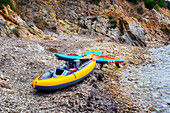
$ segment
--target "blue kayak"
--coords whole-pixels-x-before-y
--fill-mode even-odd
[[[88,51],[88,53],[87,51],[85,55],[90,55],[94,54],[97,55],[102,56],[102,52],[100,50],[96,49],[92,49]]]
[[[65,60],[69,60],[67,61],[79,59],[83,57],[83,55],[69,54],[70,55],[61,54],[57,54],[56,52],[55,56],[60,59]]]
[[[97,60],[95,61],[98,63],[122,63],[125,61],[123,59],[110,57],[108,56],[99,56],[101,57]],[[87,55],[83,55],[69,54],[67,55],[63,54],[59,54],[57,53],[54,55],[60,59],[70,61],[70,60],[74,60],[82,58],[85,56],[89,56]]]

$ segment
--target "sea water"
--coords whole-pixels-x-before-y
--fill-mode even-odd
[[[123,89],[128,90],[128,94],[126,91],[125,93],[135,100],[134,102],[139,105],[143,107],[142,111],[161,112],[166,113],[170,113],[170,45],[167,46],[158,48],[153,48],[149,50],[152,53],[149,55],[144,56],[150,58],[152,63],[150,63],[146,65],[133,67],[129,69],[125,70],[125,72],[123,72],[122,71],[120,80]]]

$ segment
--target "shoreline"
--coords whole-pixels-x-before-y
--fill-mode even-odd
[[[168,61],[165,65],[163,62],[164,60],[169,58],[167,53],[168,49],[164,49],[167,48],[169,48],[169,44],[168,46],[163,46],[155,48],[156,47],[150,48],[147,50],[149,53],[150,54],[145,54],[145,58],[149,58],[149,63],[145,65],[131,65],[124,70],[125,71],[121,70],[119,74],[118,74],[120,81],[119,81],[121,89],[123,90],[122,93],[132,99],[133,99],[133,102],[137,104],[135,105],[139,105],[142,111],[140,112],[168,112],[169,100],[168,101],[169,95],[165,92],[169,92],[168,91],[169,86],[167,80],[168,82],[168,70],[165,70],[166,68],[168,69]],[[165,99],[166,97],[167,99],[167,100]],[[162,101],[164,100],[165,102]]]
[[[22,111],[30,109],[34,110],[40,110],[38,111],[50,109],[50,111],[56,110],[61,111],[73,111],[78,108],[82,111],[87,111],[91,109],[95,111],[102,109],[101,111],[107,109],[110,111],[112,110],[120,112],[121,111],[135,111],[140,112],[141,108],[133,103],[133,100],[129,99],[121,93],[121,89],[119,85],[119,75],[118,77],[119,70],[127,69],[129,65],[146,65],[150,59],[145,59],[144,54],[148,54],[148,48],[145,48],[121,44],[114,42],[110,42],[106,39],[101,42],[98,42],[99,37],[92,39],[87,36],[72,36],[72,38],[67,38],[69,37],[63,39],[59,38],[55,40],[38,40],[26,41],[15,39],[7,39],[3,40],[3,38],[0,39],[1,43],[1,65],[2,69],[0,71],[2,76],[1,80],[8,84],[12,87],[12,90],[6,90],[5,88],[1,88],[0,92],[2,95],[1,100],[2,98],[1,111],[8,109],[12,111]],[[60,53],[74,53],[83,54],[92,47],[96,47],[102,51],[104,55],[119,57],[125,59],[125,63],[121,67],[123,68],[119,69],[113,64],[107,64],[103,66],[102,70],[97,69],[86,79],[80,83],[66,89],[52,93],[47,93],[38,92],[36,93],[30,85],[33,79],[40,74],[45,72],[50,69],[54,68],[54,66],[64,63],[64,61],[59,61],[55,58],[54,53],[58,51]],[[46,103],[50,104],[45,108],[42,107]],[[51,52],[50,47],[57,51]],[[60,106],[59,108],[51,107],[52,106]],[[73,106],[73,109],[70,108],[72,102]],[[11,98],[7,96],[12,95]],[[20,106],[19,108],[13,106]],[[102,77],[102,80],[98,79]],[[64,107],[66,105],[68,109]],[[95,106],[99,106],[96,109]],[[78,105],[75,104],[78,103]]]

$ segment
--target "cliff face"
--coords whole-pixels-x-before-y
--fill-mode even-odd
[[[150,10],[146,9],[143,1],[137,4],[131,3],[125,0],[103,0],[98,4],[92,4],[83,0],[62,0],[58,1],[54,0],[11,0],[17,12],[11,10],[10,6],[4,6],[4,10],[0,10],[0,65],[0,90],[1,98],[0,111],[5,112],[25,112],[43,111],[47,112],[51,111],[72,112],[122,112],[150,112],[155,110],[149,105],[134,105],[134,101],[139,100],[138,94],[139,92],[130,94],[133,96],[137,95],[137,98],[133,100],[126,95],[128,90],[121,89],[122,87],[129,86],[121,82],[121,71],[126,72],[125,69],[130,70],[127,75],[129,77],[128,82],[133,80],[136,85],[137,81],[131,77],[134,72],[135,72],[133,66],[146,65],[153,62],[149,57],[145,57],[145,54],[149,54],[147,48],[133,47],[134,46],[150,47],[152,43],[152,47],[158,44],[164,45],[169,43],[170,27],[170,14],[169,10],[162,8],[158,10],[154,9]],[[120,57],[124,59],[125,63],[121,65],[122,69],[118,69],[114,64],[105,64],[102,68],[98,64],[91,75],[86,80],[81,83],[63,90],[49,93],[42,92],[36,92],[31,86],[31,82],[39,75],[55,67],[64,63],[64,61],[57,60],[53,53],[57,52],[66,54],[73,53],[82,54],[94,47],[100,49],[104,55]],[[132,89],[137,88],[135,84]]]
[[[125,43],[138,46],[143,46],[143,47],[147,46],[147,41],[165,41],[169,40],[170,34],[170,23],[169,16],[170,12],[168,9],[160,8],[159,11],[155,9],[150,10],[145,8],[143,1],[137,4],[131,3],[125,0],[104,0],[97,4],[92,4],[84,0],[70,0],[72,1],[62,0],[58,1],[54,0],[48,0],[50,1],[42,0],[38,1],[30,0],[13,0],[14,6],[17,10],[17,15],[15,12],[11,11],[9,7],[5,8],[4,10],[0,12],[1,16],[1,24],[6,27],[0,27],[5,31],[1,33],[1,36],[10,36],[11,23],[16,28],[24,32],[19,32],[19,37],[44,37],[43,31],[48,30],[60,34],[64,33],[71,34],[84,34],[101,35],[106,36],[117,42]]]
[[[28,24],[18,15],[12,10],[11,10],[10,6],[7,6],[6,8],[5,6],[3,10],[0,10],[0,33],[1,37],[8,37],[13,38],[20,37],[26,40],[29,40],[33,38],[40,37],[43,35],[43,31],[39,29],[35,26],[32,26]]]

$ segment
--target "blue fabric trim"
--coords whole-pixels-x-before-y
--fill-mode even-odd
[[[102,54],[102,52],[100,51],[88,51],[88,53],[87,51],[85,55],[88,55],[93,54],[101,56]]]
[[[83,57],[81,56],[74,56],[70,55],[58,54],[56,52],[55,56],[61,59],[66,60],[75,60],[81,58]]]

